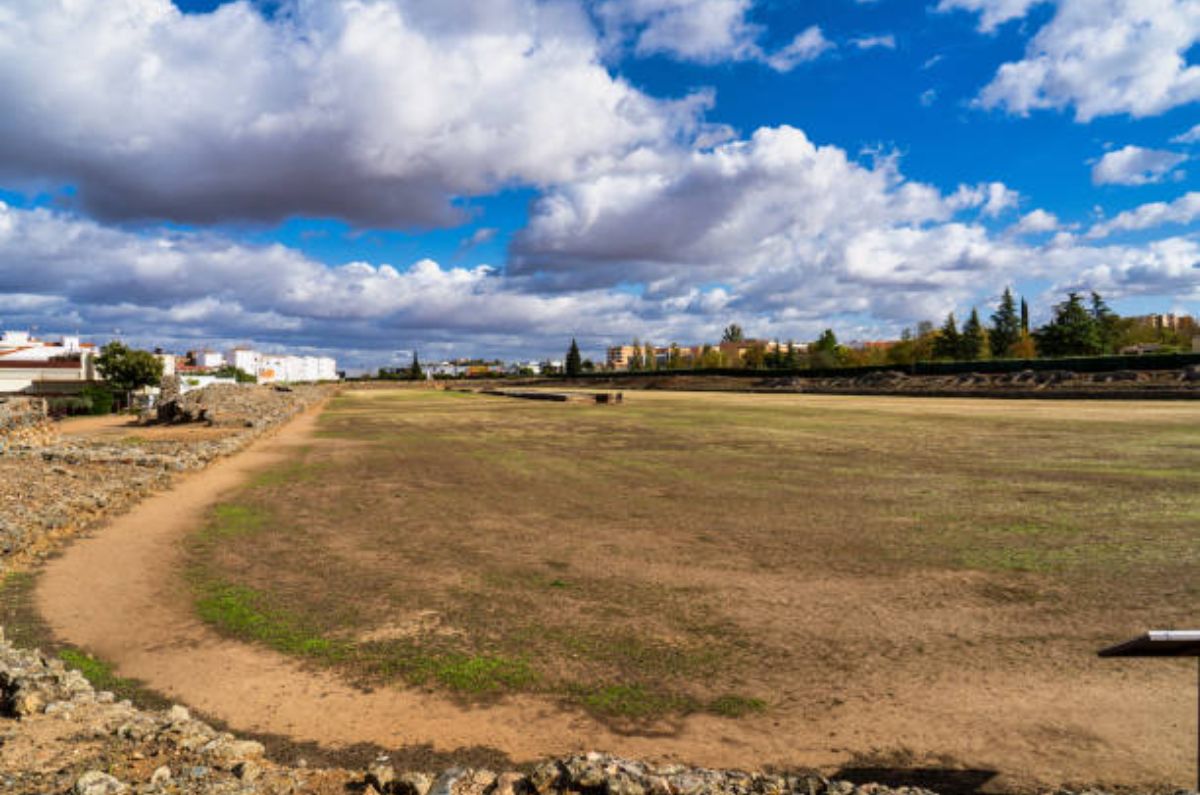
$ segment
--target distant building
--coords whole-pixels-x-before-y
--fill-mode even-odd
[[[1177,331],[1190,325],[1194,325],[1194,319],[1188,315],[1178,315],[1172,313],[1168,314],[1151,314],[1136,318],[1140,323],[1160,331]]]
[[[246,347],[237,347],[229,351],[228,358],[229,363],[234,367],[248,374],[256,375],[258,371],[260,362],[262,357],[258,352]]]
[[[606,361],[607,369],[612,370],[628,370],[634,356],[640,349],[639,347],[630,345],[622,345],[607,348]]]
[[[95,345],[81,343],[78,337],[64,337],[58,342],[48,342],[37,339],[27,332],[5,331],[0,337],[0,394],[76,395],[87,385],[100,379],[95,367]]]
[[[197,367],[208,370],[214,369],[218,369],[226,365],[226,361],[224,355],[217,351],[207,349],[198,351],[189,351],[187,357],[191,365]]]

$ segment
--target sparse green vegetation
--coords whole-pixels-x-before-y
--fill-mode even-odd
[[[1057,676],[1092,658],[1097,631],[1120,635],[1152,611],[1163,625],[1186,618],[1187,599],[1173,598],[1150,583],[1174,582],[1176,596],[1200,589],[1200,491],[1190,487],[1200,463],[1200,426],[1190,405],[1027,403],[639,393],[614,410],[411,389],[344,394],[331,403],[314,442],[219,506],[191,549],[199,613],[222,631],[336,668],[357,681],[429,687],[468,701],[534,692],[626,726],[700,712],[735,720],[811,705],[880,666],[923,682],[931,665],[979,666],[983,647],[1018,666],[1047,666]],[[1032,659],[1024,638],[1040,632],[1057,638]],[[1068,612],[1078,632],[1062,636],[1060,618]]]

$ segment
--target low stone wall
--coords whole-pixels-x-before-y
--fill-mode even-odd
[[[57,441],[58,435],[50,419],[46,401],[41,398],[22,398],[0,397],[0,456],[13,449],[40,447]]]
[[[240,450],[252,440],[333,393],[332,387],[307,387],[289,391],[252,387],[212,387],[189,394],[190,404],[204,406],[205,414],[195,418],[212,425],[212,417],[224,418],[222,434],[200,438],[156,440],[151,433],[127,443],[75,437],[59,438],[51,426],[34,422],[36,410],[27,407],[9,413],[11,426],[25,428],[14,433],[0,458],[0,576],[8,569],[29,563],[54,551],[62,541],[124,510],[153,491],[168,487],[176,474],[202,468],[214,460]]]

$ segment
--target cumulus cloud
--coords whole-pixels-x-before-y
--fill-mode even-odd
[[[759,129],[750,140],[731,142],[706,151],[632,158],[603,176],[554,189],[535,204],[529,226],[516,238],[509,273],[554,289],[574,289],[632,279],[665,285],[694,284],[719,279],[736,287],[734,302],[775,308],[792,301],[819,309],[824,301],[848,300],[862,311],[900,317],[931,296],[941,305],[976,288],[980,275],[1019,261],[1011,244],[992,240],[981,224],[957,220],[962,213],[993,216],[1016,204],[1016,193],[999,183],[961,187],[949,194],[900,176],[894,158],[882,158],[871,167],[855,163],[838,147],[815,145],[798,129],[785,127]]]
[[[1022,216],[1017,223],[1010,227],[1009,231],[1014,234],[1023,235],[1032,235],[1056,231],[1060,229],[1061,223],[1055,214],[1039,208],[1032,211]]]
[[[948,12],[956,10],[975,12],[980,15],[979,28],[981,32],[992,32],[999,26],[1008,21],[1024,17],[1032,7],[1047,0],[940,0],[936,10],[940,12]]]
[[[1200,65],[1188,63],[1187,54],[1200,40],[1200,5],[1193,0],[1058,0],[1055,16],[1030,41],[1023,59],[1002,65],[992,81],[982,91],[977,101],[985,108],[1001,108],[1023,116],[1034,110],[1074,108],[1076,120],[1086,122],[1101,115],[1124,114],[1145,118],[1200,99]],[[939,9],[963,8],[981,12],[981,29],[991,29],[1004,20],[1022,16],[1033,3],[1022,0],[942,0]]]
[[[1151,202],[1121,213],[1111,219],[1097,223],[1088,230],[1087,237],[1093,239],[1106,237],[1114,233],[1149,229],[1169,224],[1188,224],[1200,217],[1200,192],[1189,192],[1170,202]]]
[[[453,199],[490,192],[510,184],[543,185],[574,178],[633,149],[685,137],[711,98],[701,94],[675,102],[652,99],[609,73],[601,61],[594,25],[579,5],[531,0],[294,0],[268,20],[247,0],[225,4],[210,14],[183,14],[168,0],[9,0],[0,10],[0,93],[5,99],[0,125],[0,177],[11,184],[73,185],[82,208],[103,219],[167,219],[184,222],[276,220],[296,215],[342,218],[359,225],[424,226],[453,223],[461,218]]]
[[[1128,145],[1122,148],[1105,153],[1094,165],[1092,171],[1092,180],[1095,185],[1112,184],[1135,186],[1160,182],[1169,177],[1176,167],[1188,160],[1187,155],[1166,150],[1148,149],[1132,145]]]
[[[755,0],[600,0],[593,5],[610,49],[621,49],[630,41],[635,54],[642,56],[663,54],[679,60],[706,63],[734,61],[759,61],[778,71],[787,72],[804,62],[814,60],[835,45],[824,37],[819,27],[813,26],[796,35],[791,42],[777,50],[768,52],[759,42],[766,28],[750,21],[748,17]]]

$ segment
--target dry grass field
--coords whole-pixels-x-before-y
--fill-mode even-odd
[[[1200,409],[1192,405],[637,393],[616,407],[536,402],[423,390],[345,392],[322,416],[318,436],[289,463],[265,473],[220,504],[189,546],[189,574],[199,615],[224,632],[332,667],[364,686],[416,686],[485,705],[522,692],[633,734],[680,733],[689,716],[708,715],[705,725],[763,724],[808,738],[794,762],[834,751],[881,765],[904,765],[950,736],[980,760],[1014,770],[1095,771],[1096,780],[1120,778],[1114,765],[1132,765],[1142,743],[1152,748],[1140,777],[1186,778],[1190,711],[1187,665],[1098,662],[1094,650],[1146,628],[1195,625],[1200,592]],[[1012,740],[997,753],[994,736]]]

